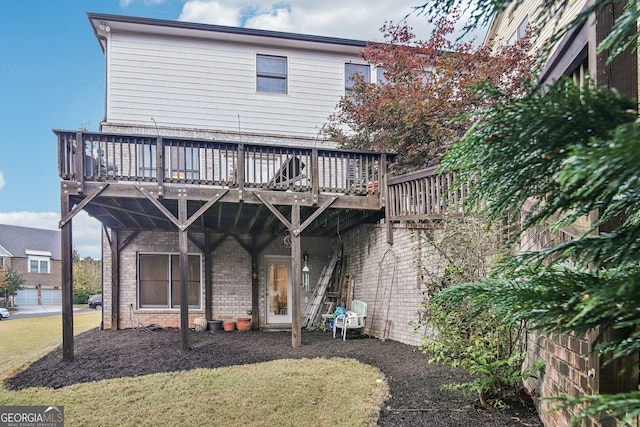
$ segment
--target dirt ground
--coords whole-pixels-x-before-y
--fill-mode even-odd
[[[61,347],[47,355],[7,382],[5,386],[11,390],[35,386],[57,388],[76,383],[89,382],[103,379],[199,368],[213,368],[262,362],[285,358],[348,357],[379,368],[384,372],[390,387],[391,396],[380,413],[379,426],[543,426],[531,401],[514,401],[507,410],[477,408],[473,403],[475,396],[465,396],[460,393],[441,391],[441,387],[447,383],[464,381],[466,374],[441,365],[429,364],[426,356],[412,347],[397,342],[361,336],[355,332],[349,335],[346,342],[332,336],[329,332],[303,331],[301,348],[291,348],[291,332],[210,332],[189,332],[190,351],[180,351],[180,331],[175,329],[134,329],[115,331],[96,329],[76,336],[74,348],[74,361],[63,361]]]

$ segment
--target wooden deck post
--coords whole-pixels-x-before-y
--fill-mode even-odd
[[[301,276],[301,248],[299,228],[300,226],[300,205],[295,203],[292,207],[291,222],[292,227],[291,234],[291,246],[292,282],[292,347],[296,348],[301,346],[301,315],[300,298]]]
[[[119,263],[120,259],[119,234],[119,230],[111,228],[111,237],[110,241],[111,251],[111,297],[112,301],[111,308],[111,330],[119,330],[120,298],[120,283],[119,279],[120,277],[119,272],[120,268]]]
[[[208,321],[213,320],[212,301],[213,290],[212,275],[212,260],[211,233],[209,230],[205,230],[204,235],[204,260],[205,282],[205,316]]]
[[[74,355],[73,316],[73,266],[72,233],[72,219],[61,223],[61,257],[62,315],[63,360],[73,360]],[[67,216],[71,210],[69,194],[64,194],[64,189],[61,195],[61,214],[63,218]]]
[[[189,350],[189,341],[188,337],[189,327],[188,311],[189,307],[188,300],[188,242],[187,227],[185,226],[179,230],[179,258],[180,280],[180,318],[181,340],[181,350]],[[183,197],[178,200],[178,219],[181,224],[187,223],[187,199]]]
[[[252,297],[251,305],[252,329],[256,330],[259,329],[259,288],[258,263],[259,249],[256,235],[251,235],[251,273],[252,277],[251,281],[252,285],[252,289],[251,293]]]

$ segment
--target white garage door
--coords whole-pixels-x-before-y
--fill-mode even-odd
[[[23,305],[38,305],[38,289],[23,289],[18,291],[16,297],[15,295],[14,303],[16,306]]]
[[[42,289],[41,292],[41,303],[44,305],[49,304],[60,305],[62,302],[61,293],[61,289]]]

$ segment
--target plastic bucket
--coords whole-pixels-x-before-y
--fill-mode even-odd
[[[221,320],[212,320],[208,322],[209,330],[210,330],[214,332],[223,330],[223,321]]]

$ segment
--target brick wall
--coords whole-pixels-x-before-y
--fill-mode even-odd
[[[28,258],[12,258],[10,268],[17,272],[21,276],[24,281],[23,288],[36,288],[39,284],[41,288],[48,289],[60,288],[61,284],[61,261],[51,259],[49,262],[50,273],[29,273],[29,263]]]
[[[531,366],[534,360],[539,359],[545,361],[545,373],[537,379],[531,379],[525,382],[526,389],[539,393],[541,397],[556,396],[561,393],[567,393],[572,396],[593,395],[599,390],[600,362],[598,356],[590,355],[589,337],[575,334],[551,336],[541,336],[536,333],[529,333],[527,342],[528,350],[527,358],[524,364],[524,368]],[[536,250],[557,245],[573,238],[560,230],[553,233],[534,228],[524,233],[521,239],[521,251],[527,251]],[[551,411],[553,404],[544,400],[536,400],[540,416],[545,426],[562,427],[568,426],[571,418],[574,414],[569,410]],[[594,420],[585,420],[582,425],[587,426],[601,425]]]
[[[394,225],[394,245],[387,244],[386,224],[374,224],[360,227],[344,236],[345,252],[347,259],[347,271],[354,285],[354,298],[365,301],[368,305],[368,312],[366,332],[370,335],[381,338],[385,338],[416,346],[420,345],[423,337],[427,332],[422,328],[416,331],[409,324],[418,319],[417,313],[423,301],[423,293],[426,289],[420,278],[422,273],[418,261],[421,256],[423,264],[437,266],[438,258],[426,248],[421,247],[419,235],[426,232],[426,229],[413,228],[402,224]]]
[[[210,131],[199,129],[183,129],[156,127],[155,126],[123,125],[108,123],[101,124],[101,132],[110,133],[142,135],[160,136],[173,136],[183,138],[206,139],[213,139],[219,141],[267,144],[282,146],[303,146],[308,147],[317,145],[318,141],[317,138],[311,138],[299,137],[288,135],[280,135],[253,133],[241,132]],[[321,145],[325,148],[335,148],[337,143],[323,140]]]
[[[142,232],[121,252],[120,265],[120,316],[118,328],[133,328],[155,324],[165,327],[180,327],[179,309],[155,309],[138,307],[137,292],[137,257],[139,253],[178,253],[178,234],[170,232]],[[212,319],[233,320],[239,317],[246,317],[252,308],[252,279],[251,256],[234,238],[226,238],[212,253],[211,275],[213,284],[212,295]],[[301,249],[309,255],[310,278],[311,287],[308,293],[303,290],[300,293],[301,313],[305,311],[323,267],[331,255],[332,239],[302,238]],[[266,274],[265,265],[268,256],[290,257],[290,248],[283,245],[283,239],[276,239],[259,254],[257,270],[259,289],[259,327],[265,327]],[[104,328],[111,329],[111,253],[105,238],[103,240],[103,275],[104,279],[103,292],[105,310],[103,316]],[[189,310],[189,325],[193,328],[194,318],[205,316],[205,288],[204,256],[202,257],[201,286],[201,308]],[[189,254],[201,254],[198,248],[190,241],[188,248]],[[203,241],[203,236],[197,233],[189,234],[198,241]],[[217,240],[221,235],[212,234],[211,241]],[[246,243],[250,241],[248,236],[240,236]],[[122,242],[128,236],[124,233],[120,238]]]
[[[546,366],[545,373],[538,378],[529,379],[524,383],[528,390],[537,392],[543,397],[556,396],[560,393],[567,393],[574,396],[594,394],[597,389],[599,373],[599,366],[593,359],[586,356],[590,350],[587,337],[574,334],[544,337],[536,333],[530,333],[528,337],[528,354],[523,367],[527,368],[537,359],[542,359]],[[543,400],[537,400],[537,404],[541,418],[546,426],[563,427],[568,426],[570,418],[575,414],[571,410],[551,411],[553,403]],[[592,420],[581,424],[585,426],[592,426],[599,425]],[[593,373],[592,377],[588,376],[591,369]]]

